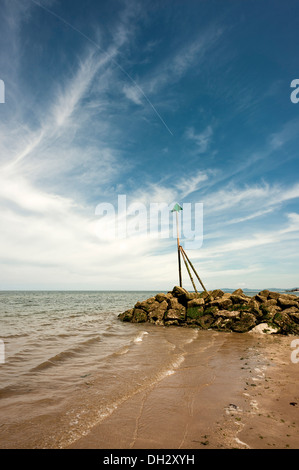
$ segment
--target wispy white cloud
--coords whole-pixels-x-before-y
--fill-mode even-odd
[[[246,185],[240,188],[233,185],[229,185],[205,197],[204,203],[210,213],[226,211],[236,208],[239,213],[242,211],[258,207],[257,216],[261,210],[268,210],[272,207],[278,206],[282,203],[299,197],[299,184],[295,183],[292,187],[286,187],[281,185],[264,183],[265,184],[255,185],[254,186]]]
[[[274,151],[279,149],[284,146],[284,145],[298,136],[298,130],[299,122],[297,118],[296,118],[292,120],[291,120],[284,124],[284,125],[281,130],[278,131],[270,135],[269,141],[270,149]]]
[[[137,87],[136,87],[132,85],[126,85],[123,87],[123,91],[126,97],[134,103],[138,105],[141,105],[142,103],[142,95]]]
[[[191,68],[196,69],[202,64],[207,54],[211,54],[224,32],[223,28],[213,25],[204,31],[201,31],[196,38],[186,44],[186,43],[172,54],[167,61],[160,65],[158,70],[155,70],[155,74],[144,84],[146,90],[151,93],[157,93],[160,89],[168,84],[178,82]]]
[[[213,172],[208,171],[204,172],[200,170],[194,173],[196,174],[189,175],[183,176],[185,177],[180,177],[176,185],[176,186],[180,199],[185,199],[191,194],[199,190],[204,182],[205,182],[209,179],[209,175]]]
[[[190,140],[195,143],[196,147],[196,153],[201,154],[206,152],[211,142],[212,137],[213,133],[213,130],[211,126],[207,126],[202,132],[196,133],[193,127],[188,128],[185,133],[186,138]]]

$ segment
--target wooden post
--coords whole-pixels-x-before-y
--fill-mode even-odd
[[[180,250],[179,233],[178,216],[178,211],[176,211],[176,215],[177,231],[177,239],[178,255],[178,259],[179,277],[179,284],[181,288],[182,286],[182,282],[181,265],[181,260],[180,256],[181,252]]]

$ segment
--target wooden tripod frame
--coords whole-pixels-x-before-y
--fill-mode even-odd
[[[190,260],[187,255],[185,251],[181,245],[178,245],[178,249],[179,259],[180,260],[180,254],[181,252],[182,256],[184,262],[191,281],[194,289],[196,293],[198,292],[195,285],[189,266],[189,264],[191,268],[195,274],[202,287],[206,293],[208,293],[204,285]],[[182,277],[181,276],[181,270],[180,261],[179,263],[179,273],[180,285],[182,288],[181,281]]]

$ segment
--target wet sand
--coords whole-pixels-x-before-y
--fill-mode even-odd
[[[223,333],[208,331],[199,331],[198,338],[194,341],[184,345],[183,355],[184,359],[172,373],[156,383],[128,398],[109,416],[91,429],[87,434],[71,444],[68,448],[87,449],[239,449],[299,448],[299,363],[291,362],[291,342],[295,337],[271,336],[252,334]]]

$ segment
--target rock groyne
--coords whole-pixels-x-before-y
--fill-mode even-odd
[[[250,331],[255,332],[282,334],[286,335],[291,334],[299,335],[299,297],[295,295],[278,293],[265,290],[252,297],[246,296],[242,290],[238,289],[232,293],[225,293],[219,289],[207,292],[197,293],[191,293],[181,287],[175,286],[171,292],[165,293],[160,293],[155,296],[141,302],[137,302],[134,307],[119,315],[119,320],[136,323],[149,322],[154,324],[168,326],[172,325],[206,329],[212,329],[220,331],[231,331],[241,333]]]

